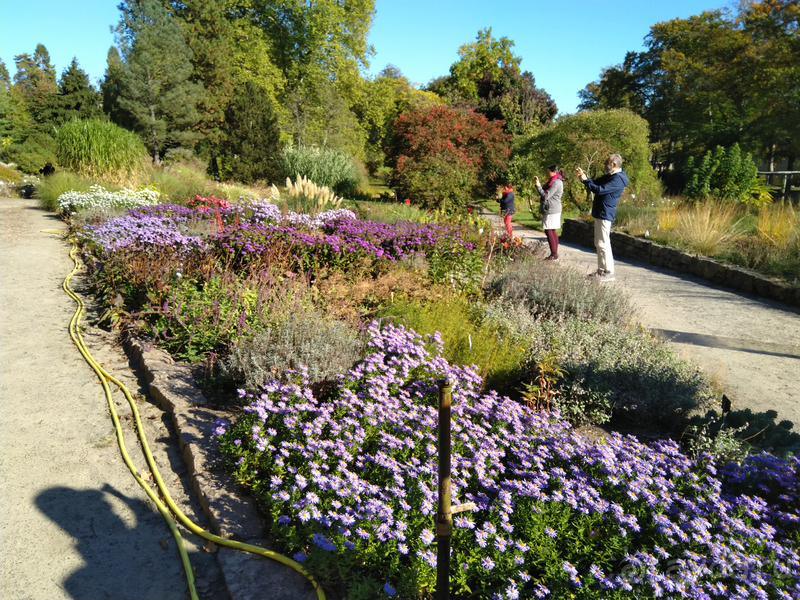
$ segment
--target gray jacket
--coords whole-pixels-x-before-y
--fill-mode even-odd
[[[541,185],[537,186],[538,191],[541,197],[540,204],[540,210],[542,215],[549,214],[557,214],[562,212],[561,198],[563,193],[563,181],[560,179],[555,179],[548,190],[545,192]]]

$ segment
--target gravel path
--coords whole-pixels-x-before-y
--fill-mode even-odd
[[[787,305],[714,285],[703,279],[627,259],[616,259],[616,281],[605,285],[616,285],[627,291],[638,311],[643,325],[671,340],[676,350],[699,365],[710,376],[716,379],[732,401],[733,409],[750,409],[757,413],[771,409],[778,412],[778,420],[787,419],[795,423],[794,431],[800,431],[800,310]],[[587,274],[597,270],[596,252],[578,245],[561,243],[559,249],[559,265],[576,269]],[[515,224],[513,234],[527,242],[547,243],[543,232]],[[498,232],[503,230],[500,218],[493,214],[484,214]]]
[[[166,524],[131,475],[120,456],[102,387],[69,338],[67,327],[76,306],[60,287],[72,267],[68,244],[56,235],[41,233],[42,229],[65,228],[54,216],[36,209],[34,200],[0,199],[0,399],[0,547],[2,554],[0,597],[7,600],[104,599],[181,600],[190,596],[175,542]],[[168,417],[144,396],[138,404],[156,460],[176,502],[202,527],[206,519],[193,497],[182,485],[186,472]],[[125,354],[100,330],[88,328],[84,336],[93,356],[136,394],[144,391]],[[200,598],[227,599],[227,592],[216,558],[201,548],[205,541],[183,532],[197,579]],[[138,470],[147,478],[147,467],[130,424],[129,410],[122,394],[114,395],[124,428],[128,449]],[[81,277],[73,279],[75,291],[81,291]]]

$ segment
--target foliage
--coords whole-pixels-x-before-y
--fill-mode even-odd
[[[688,439],[688,447],[698,453],[709,452],[720,460],[735,460],[741,463],[745,456],[764,451],[779,457],[787,457],[800,454],[800,434],[791,431],[794,423],[785,419],[776,424],[777,412],[771,410],[755,413],[748,409],[729,412],[720,416],[716,411],[710,410],[703,416],[695,415],[687,422],[685,435]]]
[[[618,325],[624,324],[633,318],[633,307],[629,299],[621,289],[604,286],[598,286],[573,269],[551,268],[550,264],[535,260],[515,261],[507,265],[489,284],[492,295],[504,301],[522,303],[534,316],[556,320],[569,316],[585,319],[593,319]]]
[[[506,132],[514,134],[531,133],[539,127],[550,122],[557,115],[557,107],[547,92],[536,86],[534,76],[529,71],[521,72],[520,68],[521,58],[512,53],[514,42],[505,37],[498,39],[493,38],[491,27],[479,31],[475,42],[463,45],[458,49],[459,60],[450,67],[450,75],[431,82],[427,88],[451,100],[454,104],[467,106],[486,116],[490,120],[503,120]]]
[[[33,133],[20,143],[12,143],[3,148],[3,155],[6,161],[16,163],[21,172],[36,175],[46,162],[57,163],[57,147],[56,140],[51,136],[45,133]]]
[[[747,154],[742,156],[738,143],[726,149],[718,145],[712,154],[711,150],[705,154],[700,164],[695,165],[694,157],[689,157],[684,172],[684,176],[687,183],[684,193],[691,200],[701,200],[711,197],[726,200],[746,202],[750,200],[750,195],[758,180],[757,168],[751,156]]]
[[[504,335],[508,342],[522,346],[527,350],[516,373],[517,388],[535,380],[541,375],[540,363],[550,360],[566,373],[562,376],[554,377],[552,401],[564,417],[575,423],[590,423],[601,424],[613,419],[616,424],[634,423],[638,426],[670,431],[692,410],[707,403],[712,393],[700,371],[688,362],[677,358],[666,342],[637,327],[629,327],[593,319],[578,318],[573,316],[550,320],[535,316],[529,307],[520,302],[497,301],[487,305],[485,319]]]
[[[83,177],[103,179],[117,183],[125,183],[130,181],[141,172],[146,152],[140,140],[132,133],[110,122],[95,119],[86,121],[73,120],[59,128],[57,132],[57,150],[60,163]]]
[[[21,181],[22,177],[18,171],[4,164],[0,164],[0,179],[11,182],[15,183]]]
[[[761,586],[771,598],[791,588],[796,540],[798,459],[780,460],[764,454],[750,459],[742,466],[717,464],[708,454],[694,460],[682,455],[673,442],[658,442],[648,446],[616,434],[596,445],[574,433],[555,415],[539,414],[494,393],[479,394],[480,379],[472,369],[453,367],[441,356],[441,338],[432,336],[430,354],[414,331],[370,325],[370,356],[341,379],[334,395],[327,402],[313,397],[302,368],[293,383],[265,382],[258,397],[240,393],[248,406],[234,424],[219,420],[214,432],[239,481],[251,490],[270,521],[270,533],[282,549],[304,565],[326,590],[349,598],[424,597],[434,591],[436,558],[431,520],[436,510],[437,473],[431,462],[437,440],[436,381],[447,375],[454,383],[452,398],[453,444],[452,500],[475,502],[473,512],[453,519],[451,585],[455,595],[507,598],[540,596],[584,598],[677,595],[700,597],[700,589]]]
[[[59,125],[75,119],[81,120],[98,119],[104,116],[100,107],[100,95],[90,83],[87,73],[78,67],[78,61],[74,57],[68,68],[64,70],[58,84],[59,95],[54,98],[54,114],[51,121]]]
[[[282,152],[280,162],[280,169],[284,176],[288,178],[305,177],[318,186],[329,187],[335,194],[342,195],[352,192],[361,182],[361,176],[353,159],[342,151],[326,148],[321,148],[305,146],[287,146]]]
[[[749,0],[738,4],[735,18],[723,10],[709,11],[687,18],[661,22],[652,26],[644,41],[646,51],[628,52],[622,64],[604,70],[599,80],[588,85],[582,93],[581,109],[628,108],[647,119],[656,148],[655,164],[662,170],[681,169],[688,156],[701,155],[719,145],[727,147],[738,141],[746,152],[776,160],[799,156],[800,121],[797,117],[798,88],[784,83],[800,78],[800,47],[798,43],[798,7],[793,1],[757,2]]]
[[[423,106],[441,104],[443,99],[431,92],[417,89],[394,65],[388,65],[373,79],[364,79],[360,88],[353,109],[366,134],[365,149],[367,165],[370,173],[375,174],[377,170],[385,166],[386,150],[392,145],[393,131],[393,124],[400,114]]]
[[[159,164],[161,155],[170,147],[183,146],[191,147],[197,137],[190,129],[199,121],[196,106],[203,93],[202,85],[191,82],[193,53],[187,44],[179,23],[159,0],[126,0],[120,5],[121,19],[115,31],[121,62],[114,67],[118,90],[117,103],[147,146],[155,164]],[[114,107],[103,107],[110,112]]]
[[[246,81],[237,91],[234,101],[226,112],[224,126],[226,136],[220,147],[223,163],[222,175],[226,179],[233,179],[246,183],[262,180],[271,183],[279,180],[280,172],[279,162],[281,150],[280,133],[271,100],[263,88],[251,81]]]
[[[68,171],[59,170],[54,174],[42,179],[36,187],[35,196],[39,201],[39,206],[44,210],[55,212],[59,212],[58,200],[61,195],[68,192],[82,193],[86,193],[90,192],[90,188],[95,184],[93,180],[86,179]]]
[[[524,348],[515,343],[508,343],[492,324],[483,322],[481,310],[474,307],[462,296],[440,296],[420,300],[400,299],[380,309],[378,315],[381,319],[420,333],[423,337],[437,333],[442,339],[443,355],[449,363],[455,365],[472,366],[483,378],[490,389],[513,389],[519,364],[524,356]]]
[[[706,256],[712,256],[718,252],[723,244],[735,238],[739,233],[736,226],[740,220],[740,213],[737,208],[729,203],[719,203],[707,202],[697,207],[693,210],[684,210],[679,213],[678,220],[677,235],[684,244],[693,251]]]
[[[401,194],[426,208],[434,208],[449,212],[462,208],[476,195],[485,196],[503,176],[511,137],[502,131],[500,122],[490,122],[483,116],[470,111],[444,106],[433,106],[410,111],[401,115],[394,124],[395,134],[391,157],[394,168],[391,182],[399,188]]]
[[[582,112],[560,118],[557,122],[535,134],[519,141],[515,146],[509,172],[518,194],[524,198],[539,198],[533,182],[535,176],[542,177],[548,166],[555,164],[562,167],[564,178],[564,195],[561,201],[570,201],[586,212],[591,204],[584,187],[574,174],[575,167],[580,166],[591,177],[601,176],[604,159],[611,153],[619,153],[624,160],[623,168],[631,180],[624,195],[632,193],[642,199],[660,197],[660,188],[655,172],[648,161],[650,153],[647,122],[628,110],[598,110]]]
[[[192,81],[200,83],[205,91],[197,104],[198,119],[196,127],[211,148],[211,168],[215,181],[220,181],[220,176],[216,156],[216,148],[224,138],[223,127],[225,121],[230,115],[229,107],[234,99],[235,80],[233,75],[234,67],[234,26],[228,18],[225,4],[212,0],[172,0],[170,4],[180,22],[189,48],[192,52]],[[233,176],[242,181],[247,182],[252,180],[245,177]],[[271,116],[271,112],[259,120],[263,122]]]
[[[265,381],[277,378],[285,381],[291,378],[290,370],[296,371],[302,368],[306,370],[309,384],[318,396],[335,383],[339,374],[347,372],[365,356],[365,347],[357,329],[349,323],[332,319],[312,309],[299,307],[283,318],[276,319],[274,315],[269,316],[275,321],[247,340],[235,345],[223,363],[222,374],[228,376],[238,385],[254,393]]]

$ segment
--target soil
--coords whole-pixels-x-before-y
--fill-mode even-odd
[[[120,459],[104,396],[96,378],[69,339],[67,327],[75,306],[60,286],[72,266],[66,241],[40,230],[65,228],[55,216],[38,210],[33,200],[0,199],[0,399],[0,498],[0,539],[3,555],[0,597],[17,599],[112,598],[168,600],[188,598],[188,590],[174,542],[167,527]],[[775,409],[781,417],[800,423],[800,310],[713,286],[704,281],[635,262],[618,260],[615,283],[630,294],[644,325],[670,338],[676,349],[702,366],[732,399],[734,408]],[[113,336],[87,325],[84,335],[94,357],[139,396],[139,409],[146,423],[148,440],[173,497],[191,519],[205,528],[208,522],[187,483],[186,469],[169,417],[145,395],[145,383]],[[182,530],[194,566],[200,598],[229,599],[216,556],[204,550],[202,540]],[[562,243],[559,265],[589,272],[596,267],[594,252]],[[128,449],[141,472],[147,476],[123,396],[115,394],[115,403],[123,421]],[[531,244],[543,240],[543,233],[517,227],[515,233]],[[77,277],[73,286],[88,299],[85,281]]]

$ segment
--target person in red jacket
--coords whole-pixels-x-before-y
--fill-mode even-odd
[[[512,220],[515,208],[514,195],[511,182],[505,182],[505,188],[499,201],[500,205],[500,213],[503,218],[506,229],[511,240],[513,237]]]

